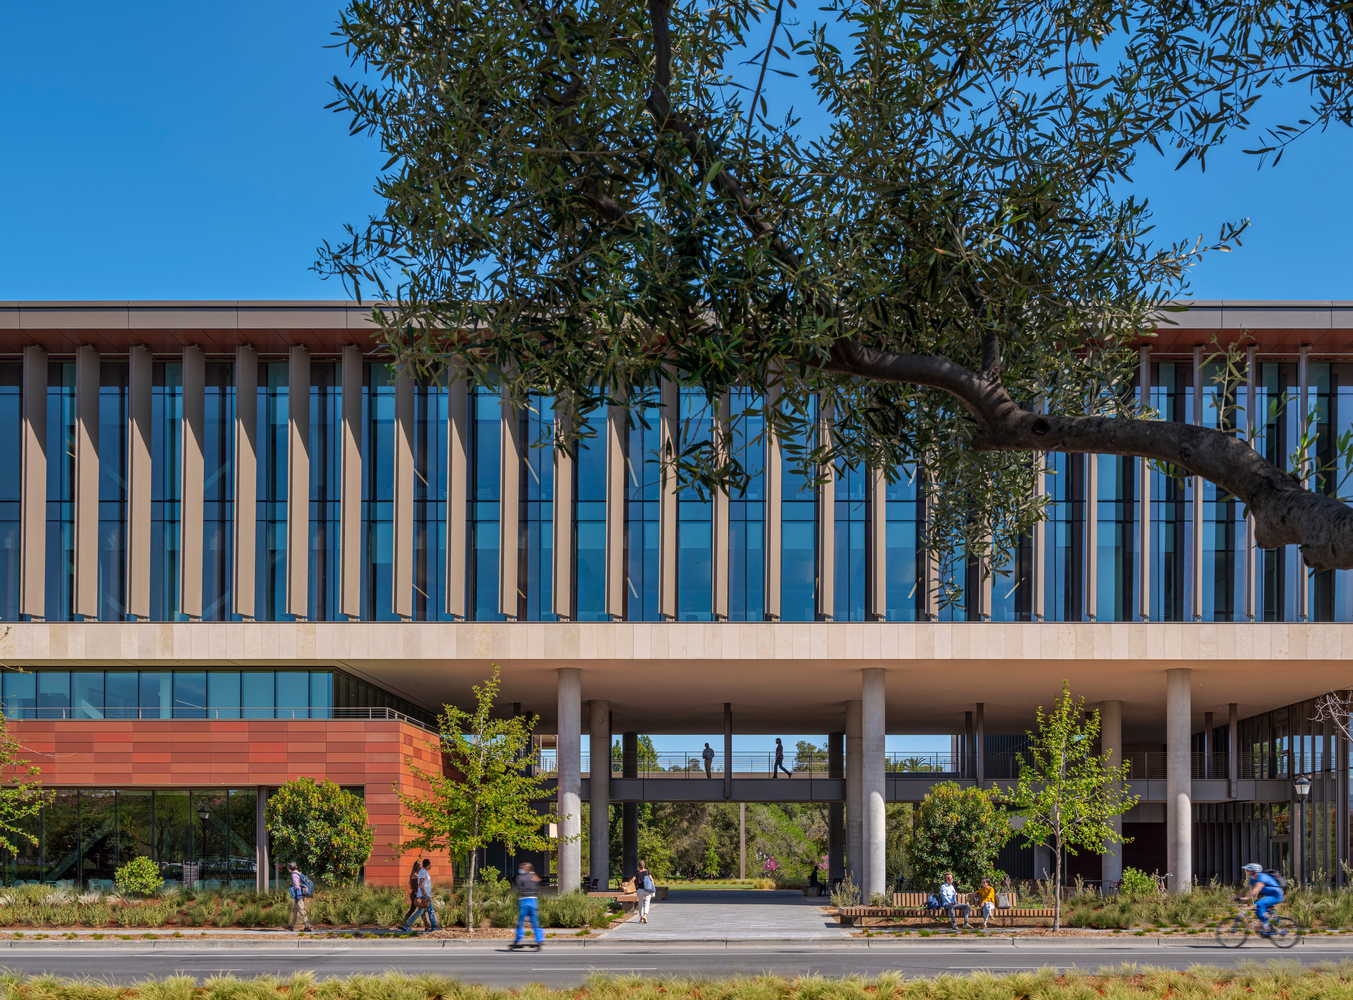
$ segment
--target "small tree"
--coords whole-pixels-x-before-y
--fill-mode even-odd
[[[916,809],[915,827],[906,847],[913,880],[928,886],[939,884],[945,871],[952,871],[958,884],[968,890],[975,888],[982,877],[995,877],[994,859],[1011,834],[1007,819],[997,807],[997,792],[973,787],[964,788],[952,781],[935,784]]]
[[[415,834],[399,850],[445,850],[454,857],[469,854],[466,921],[468,933],[473,934],[473,892],[478,849],[497,839],[503,842],[511,853],[519,849],[545,850],[550,844],[542,828],[554,819],[552,812],[538,812],[532,804],[544,797],[542,777],[532,775],[526,766],[534,717],[495,718],[493,714],[500,685],[499,667],[494,663],[492,676],[482,685],[472,688],[477,704],[471,713],[447,704],[439,717],[439,741],[430,746],[444,756],[453,774],[430,773],[409,760],[411,771],[430,786],[426,794],[407,794],[395,786]]]
[[[0,710],[0,846],[17,857],[23,847],[31,847],[37,844],[37,838],[22,826],[23,821],[38,814],[46,798],[39,776],[41,768],[20,756],[20,747],[10,734],[4,714]]]
[[[115,871],[115,883],[119,893],[126,895],[139,895],[148,896],[158,892],[164,883],[159,867],[148,857],[140,856],[129,860]]]
[[[374,841],[374,828],[368,824],[368,814],[363,799],[330,781],[318,782],[312,777],[301,777],[283,785],[267,799],[265,818],[278,857],[293,860],[308,874],[335,885],[355,884],[370,855]]]
[[[1134,806],[1139,799],[1122,791],[1128,775],[1129,763],[1110,766],[1108,752],[1096,752],[1095,744],[1100,732],[1099,712],[1086,715],[1083,698],[1072,699],[1066,681],[1052,711],[1045,715],[1040,705],[1037,711],[1037,733],[1030,733],[1029,759],[1022,766],[1017,785],[1005,798],[1013,813],[1024,820],[1021,834],[1029,844],[1047,847],[1054,852],[1054,930],[1060,930],[1060,891],[1062,883],[1062,849],[1075,855],[1077,848],[1101,850],[1105,844],[1124,841],[1110,821]]]

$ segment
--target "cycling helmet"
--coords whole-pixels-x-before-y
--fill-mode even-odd
[[[1259,873],[1263,871],[1262,865],[1255,863],[1250,863],[1243,866],[1243,870],[1252,873]]]

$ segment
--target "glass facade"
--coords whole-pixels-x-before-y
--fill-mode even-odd
[[[1131,457],[1047,455],[1048,519],[1038,537],[1021,539],[991,582],[989,604],[971,599],[984,571],[965,551],[948,552],[927,572],[918,555],[929,485],[911,469],[897,469],[883,491],[885,607],[872,608],[868,596],[870,500],[865,469],[839,466],[832,492],[832,617],[838,621],[916,621],[929,609],[941,621],[1031,621],[1038,605],[1047,621],[1242,621],[1250,602],[1259,621],[1353,621],[1353,594],[1347,570],[1307,575],[1294,547],[1255,553],[1255,594],[1248,595],[1244,506],[1212,485],[1176,477]],[[535,396],[518,413],[522,458],[516,498],[501,496],[502,408],[496,385],[469,392],[466,593],[469,620],[554,621],[554,546],[571,546],[573,574],[568,616],[578,621],[605,621],[605,411],[591,412],[575,458],[570,537],[555,538],[552,400]],[[1259,359],[1252,416],[1247,384],[1221,385],[1218,366],[1204,365],[1196,394],[1192,357],[1165,357],[1151,361],[1148,401],[1161,419],[1243,430],[1255,419],[1257,449],[1282,468],[1291,466],[1304,422],[1299,411],[1300,367],[1294,359]],[[395,379],[385,362],[364,364],[361,428],[363,454],[360,618],[393,621]],[[339,620],[342,365],[318,357],[310,363],[308,619]],[[289,407],[288,363],[267,358],[258,363],[256,532],[255,603],[259,621],[286,621]],[[760,622],[766,615],[766,442],[758,393],[741,388],[730,393],[731,446],[747,477],[729,496],[728,619]],[[414,387],[414,620],[446,620],[447,427],[450,392],[432,379]],[[151,620],[180,622],[182,364],[163,359],[152,364]],[[232,610],[235,364],[214,359],[206,364],[204,443],[203,619],[239,620]],[[651,405],[632,415],[624,434],[624,620],[660,620],[660,411],[650,390]],[[125,360],[103,360],[99,370],[98,619],[125,622],[128,372]],[[75,364],[58,359],[47,364],[46,619],[73,619]],[[808,440],[789,440],[781,448],[779,581],[783,621],[818,619],[822,581],[820,488],[797,468]],[[676,508],[676,618],[690,623],[714,619],[714,504],[695,487],[681,490]],[[1353,430],[1353,364],[1313,360],[1306,367],[1316,488],[1334,493],[1345,477],[1337,442]],[[19,620],[20,480],[11,476],[0,487],[0,620]],[[0,363],[0,433],[12,468],[21,463],[22,364]],[[499,605],[501,504],[518,504],[517,593],[512,608]],[[687,445],[710,439],[714,411],[698,392],[681,392],[677,425]],[[1150,519],[1146,535],[1149,606],[1141,609],[1142,517]],[[806,417],[813,425],[817,403],[810,398]],[[1151,497],[1143,510],[1143,475]],[[1093,495],[1093,531],[1086,516]]]

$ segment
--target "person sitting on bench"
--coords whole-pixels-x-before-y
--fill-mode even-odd
[[[964,927],[968,926],[970,907],[965,903],[959,902],[952,872],[947,872],[943,875],[944,880],[939,888],[940,908],[949,914],[952,928],[957,928],[956,916],[961,911],[964,921]]]

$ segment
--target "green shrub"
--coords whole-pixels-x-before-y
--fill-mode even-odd
[[[608,902],[605,898],[593,897],[578,892],[555,896],[540,897],[540,922],[547,927],[563,928],[586,927],[602,927],[607,925]],[[515,927],[516,909],[514,900],[511,925]]]
[[[320,783],[309,777],[301,777],[283,785],[267,800],[266,821],[274,839],[276,856],[283,861],[294,860],[311,878],[338,885],[353,885],[370,855],[374,841],[374,828],[368,822],[366,806],[361,798],[330,781]]]
[[[240,927],[255,927],[260,926],[264,910],[257,902],[249,902],[242,907],[238,916],[237,922]]]
[[[1138,899],[1158,895],[1158,885],[1156,878],[1132,867],[1128,867],[1123,870],[1118,889],[1118,894],[1129,898]]]
[[[115,873],[115,882],[118,892],[123,895],[134,895],[147,896],[155,894],[164,884],[164,880],[157,865],[149,857],[135,857],[117,869]]]

